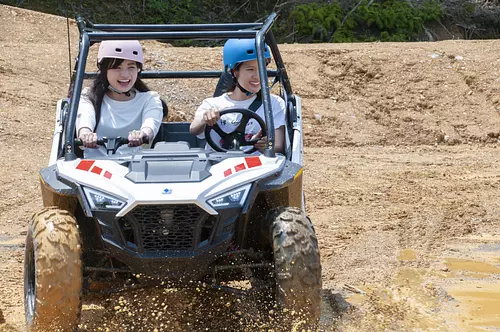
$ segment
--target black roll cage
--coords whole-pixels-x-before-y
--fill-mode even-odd
[[[293,94],[287,73],[273,33],[271,28],[277,18],[277,13],[271,13],[263,23],[234,23],[212,24],[93,24],[80,15],[75,18],[80,33],[79,42],[79,52],[70,83],[69,96],[69,112],[66,118],[65,134],[63,149],[66,162],[77,158],[75,151],[75,125],[80,97],[84,79],[94,77],[97,73],[91,73],[85,72],[86,64],[90,46],[97,42],[108,40],[181,40],[185,39],[200,40],[211,40],[235,38],[255,38],[258,65],[261,84],[262,98],[265,114],[265,121],[267,125],[267,144],[264,155],[268,157],[275,157],[274,145],[275,141],[274,125],[268,81],[268,77],[278,77],[288,97]],[[219,78],[225,71],[142,71],[141,78]],[[277,70],[266,70],[266,60],[264,56],[264,42],[270,47],[273,58],[277,66]]]

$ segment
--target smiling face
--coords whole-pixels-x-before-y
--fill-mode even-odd
[[[118,65],[113,66],[107,70],[107,79],[110,85],[115,89],[121,92],[126,92],[130,90],[134,85],[137,79],[138,75],[139,69],[135,61],[128,60],[124,60]]]
[[[247,61],[242,63],[235,72],[235,75],[238,80],[238,83],[245,89],[252,93],[256,93],[261,90],[260,82],[260,78],[258,70],[258,65],[257,60]]]

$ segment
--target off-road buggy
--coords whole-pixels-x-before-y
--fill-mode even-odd
[[[83,293],[94,291],[98,282],[117,281],[111,290],[125,290],[131,281],[136,284],[166,281],[183,286],[194,281],[241,295],[269,293],[281,313],[293,313],[314,329],[318,324],[320,313],[321,267],[317,240],[312,223],[305,214],[303,187],[301,99],[293,93],[282,58],[271,29],[277,17],[273,13],[263,23],[176,25],[131,25],[93,24],[81,17],[76,18],[80,34],[79,52],[67,98],[61,99],[57,104],[53,142],[49,165],[40,172],[44,209],[34,215],[30,223],[26,241],[24,282],[26,321],[29,330],[39,331],[74,330],[78,324]],[[90,45],[101,41],[113,39],[162,40],[222,40],[230,38],[255,38],[268,143],[263,155],[246,154],[237,148],[220,152],[205,149],[205,142],[189,134],[189,122],[164,122],[151,147],[130,155],[113,154],[126,140],[119,138],[104,138],[100,143],[106,146],[109,156],[99,159],[83,159],[75,140],[75,121],[84,80],[97,74],[85,71]],[[286,103],[286,152],[277,155],[274,150],[274,129],[269,88],[270,77],[281,86],[281,94]],[[220,78],[215,94],[225,83],[227,73],[220,71],[145,71],[140,75],[144,79]],[[270,46],[276,69],[267,69],[264,57],[264,43]],[[243,122],[256,115],[247,109],[232,109],[243,114]],[[231,286],[231,282],[245,280],[251,287],[244,289]]]

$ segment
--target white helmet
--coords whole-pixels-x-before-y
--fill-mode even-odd
[[[143,52],[142,47],[138,40],[107,40],[101,42],[98,52],[98,64],[105,58],[115,58],[135,61],[143,64]]]

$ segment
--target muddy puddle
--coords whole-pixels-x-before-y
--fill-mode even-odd
[[[403,249],[405,250],[401,250],[397,258],[398,260],[403,261],[413,261],[417,259],[417,254],[414,250],[408,249]]]
[[[490,283],[478,283],[453,286],[448,290],[449,294],[459,302],[462,309],[458,316],[459,320],[462,322],[462,326],[470,331],[500,331],[500,284],[494,285]]]
[[[321,331],[477,331],[500,331],[500,245],[500,236],[458,238],[443,249],[441,256],[431,256],[419,248],[405,248],[394,253],[394,260],[399,266],[391,279],[382,284],[341,284],[332,289],[324,288],[323,293]],[[272,308],[265,309],[256,299],[243,299],[199,286],[189,290],[173,289],[141,289],[110,295],[88,295],[83,304],[79,331],[280,331],[279,323],[272,318]],[[2,237],[0,246],[22,249],[22,241]],[[1,331],[11,331],[3,324]]]
[[[425,253],[418,250],[409,248],[401,250],[394,257],[401,265],[392,279],[386,285],[347,285],[339,292],[346,303],[338,314],[336,323],[330,326],[330,330],[351,331],[500,331],[500,245],[500,236],[486,236],[478,238],[460,238],[446,248],[440,257],[426,257]]]
[[[461,238],[445,248],[440,256],[430,256],[420,249],[406,248],[394,253],[394,260],[400,265],[390,281],[383,284],[342,285],[336,289],[323,289],[321,331],[500,331],[500,269],[498,257],[500,238],[495,237],[487,239]],[[189,290],[137,290],[108,297],[95,296],[87,299],[83,307],[80,331],[199,331],[208,330],[241,331],[280,331],[279,323],[272,319],[272,308],[267,312],[253,299],[242,299],[223,293],[199,287]]]
[[[456,316],[463,329],[469,331],[500,331],[500,265],[499,267],[500,248],[498,238],[487,237],[481,241],[487,242],[480,244],[470,244],[465,246],[474,254],[474,259],[466,258],[447,258],[445,263],[450,271],[452,281],[447,290],[449,295],[457,301],[456,307],[457,311]]]

